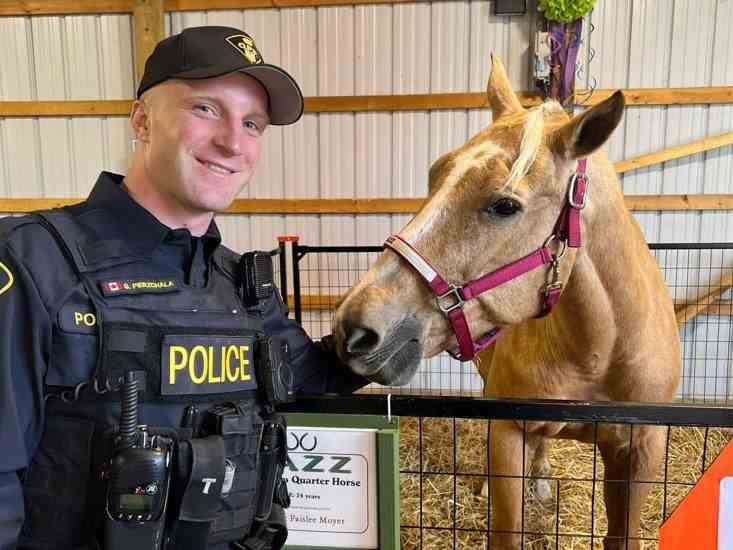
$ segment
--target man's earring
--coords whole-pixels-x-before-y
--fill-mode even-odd
[[[138,140],[137,138],[133,138],[131,141],[131,143],[132,151],[134,152],[136,148],[136,144],[137,144]]]

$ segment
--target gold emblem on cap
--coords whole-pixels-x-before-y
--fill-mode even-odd
[[[250,63],[255,64],[263,63],[262,57],[256,47],[253,39],[249,36],[245,34],[241,34],[239,35],[233,35],[226,38],[227,42],[243,55]]]

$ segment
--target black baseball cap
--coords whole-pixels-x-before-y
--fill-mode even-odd
[[[222,76],[238,71],[257,79],[269,95],[269,106],[270,124],[285,125],[296,122],[302,115],[304,106],[301,90],[292,76],[280,67],[265,63],[251,36],[239,29],[220,26],[201,26],[188,28],[159,42],[145,64],[145,70],[137,92],[138,99],[146,90],[169,79],[202,79]]]

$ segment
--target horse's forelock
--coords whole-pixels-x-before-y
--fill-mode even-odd
[[[544,122],[546,114],[551,114],[559,112],[563,110],[560,104],[555,101],[547,101],[529,113],[522,128],[522,135],[519,150],[519,155],[513,164],[508,178],[503,188],[514,191],[519,183],[528,173],[537,156],[542,140],[545,126]]]

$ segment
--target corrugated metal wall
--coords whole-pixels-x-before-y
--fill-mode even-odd
[[[174,13],[166,16],[166,33],[201,24],[221,24],[242,27],[254,36],[266,60],[284,66],[297,78],[307,96],[457,92],[484,90],[491,50],[502,56],[515,89],[530,90],[529,70],[535,18],[532,8],[526,17],[494,17],[489,0],[467,0],[414,4]],[[244,196],[263,198],[407,197],[425,195],[429,162],[466,139],[491,120],[485,110],[439,112],[306,114],[296,126],[268,129],[261,166]],[[600,0],[585,24],[579,87],[617,88],[733,85],[733,40],[730,34],[733,6],[730,0]],[[133,29],[130,15],[0,17],[0,100],[123,99],[133,97]],[[89,191],[100,169],[124,172],[132,138],[125,117],[0,118],[0,195],[11,197],[82,197]],[[298,234],[304,244],[376,244],[405,223],[408,216],[302,216],[221,216],[220,221],[226,243],[236,250],[274,247],[277,234]],[[733,105],[631,107],[607,147],[612,159],[618,160],[733,130]],[[730,193],[733,168],[733,147],[727,147],[628,173],[621,179],[625,193]],[[649,212],[637,214],[649,241],[733,241],[733,212]]]
[[[516,89],[529,89],[530,44],[535,23],[534,14],[509,18],[492,16],[491,2],[483,0],[370,6],[171,13],[166,18],[167,33],[202,24],[225,24],[243,27],[255,37],[267,60],[283,65],[295,75],[307,96],[457,92],[484,90],[492,50],[504,59]],[[429,161],[463,142],[491,119],[484,110],[434,112],[308,114],[294,127],[268,129],[263,163],[246,193],[253,197],[401,197],[424,195]],[[615,88],[733,85],[733,46],[727,24],[733,21],[733,4],[726,0],[613,0],[600,0],[584,27],[583,63],[579,85]],[[0,100],[123,99],[133,96],[132,21],[129,15],[0,17]],[[124,116],[0,120],[0,194],[16,197],[84,196],[100,168],[124,172],[131,136]],[[607,148],[612,158],[618,160],[733,129],[733,105],[630,108]],[[256,216],[224,219],[228,243],[237,249],[270,246],[278,233],[297,233],[308,243],[375,243],[404,222],[405,216],[293,216]],[[733,147],[728,147],[629,173],[621,179],[626,193],[724,193],[730,190]],[[731,213],[638,213],[649,241],[708,241],[733,236]]]

